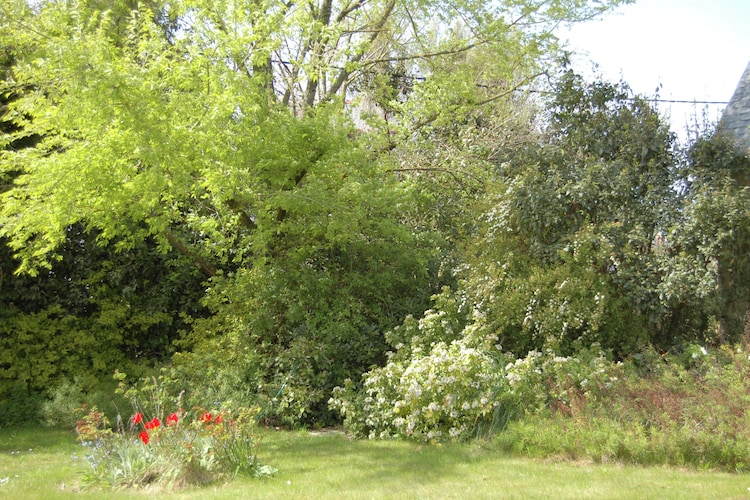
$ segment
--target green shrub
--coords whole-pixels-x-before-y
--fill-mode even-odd
[[[594,349],[581,349],[573,356],[560,356],[549,349],[543,352],[531,351],[525,356],[507,364],[503,371],[511,393],[517,397],[520,405],[528,412],[535,412],[541,410],[558,410],[569,412],[572,405],[576,404],[579,399],[594,401],[602,401],[606,399],[611,389],[621,375],[621,367],[607,359],[606,354]]]
[[[111,382],[98,384],[93,388],[87,390],[77,377],[72,381],[63,378],[50,392],[52,396],[42,401],[40,409],[40,423],[48,427],[54,427],[66,429],[75,429],[80,416],[78,410],[85,405],[98,407],[110,420],[116,419],[120,408],[126,407],[128,402],[122,393],[115,391],[116,384]]]
[[[80,384],[77,380],[71,381],[64,379],[61,383],[56,386],[52,392],[52,397],[44,402],[41,407],[41,418],[44,425],[50,427],[58,427],[75,428],[78,418],[77,411],[87,400],[83,390]]]
[[[37,423],[39,419],[40,408],[43,402],[43,398],[40,394],[29,391],[23,382],[18,381],[6,389],[0,398],[0,413],[3,417],[0,427],[9,427],[27,425],[31,423]]]

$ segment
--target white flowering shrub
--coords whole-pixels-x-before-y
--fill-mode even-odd
[[[528,412],[549,408],[569,408],[575,398],[582,397],[588,400],[600,400],[619,379],[621,369],[620,365],[608,360],[605,354],[594,347],[592,350],[579,350],[575,356],[559,356],[549,349],[543,352],[531,351],[524,357],[508,363],[503,371],[511,393],[518,397],[519,402]]]
[[[336,389],[330,404],[344,416],[347,429],[357,435],[372,438],[404,437],[427,442],[436,442],[465,439],[472,436],[478,424],[492,420],[494,408],[499,405],[496,392],[507,386],[497,365],[484,351],[468,346],[463,341],[455,341],[449,344],[443,342],[435,343],[425,356],[415,356],[407,362],[393,361],[364,375],[362,390],[356,391],[351,381],[347,387]]]
[[[432,346],[440,342],[449,343],[465,336],[465,329],[471,318],[471,303],[465,295],[453,291],[445,287],[441,293],[432,296],[433,308],[425,311],[421,318],[417,319],[410,315],[399,325],[385,334],[386,340],[395,351],[389,354],[392,360],[398,359],[402,361],[416,357],[424,356],[428,354]]]

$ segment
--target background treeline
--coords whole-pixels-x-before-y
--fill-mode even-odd
[[[663,352],[678,357],[675,365],[690,370],[696,347],[731,346],[746,339],[750,276],[750,198],[745,180],[750,166],[747,151],[709,126],[694,132],[688,145],[680,145],[649,101],[632,94],[625,83],[588,82],[570,71],[551,30],[560,23],[587,19],[621,3],[549,2],[549,7],[515,2],[306,2],[307,7],[267,0],[237,8],[233,2],[45,3],[32,8],[22,1],[3,0],[0,187],[0,397],[8,421],[65,420],[60,410],[93,399],[105,406],[116,369],[136,378],[166,369],[205,404],[257,404],[265,421],[293,425],[325,425],[342,422],[361,435],[400,435],[433,440],[465,437],[538,410],[572,416],[583,398],[607,398],[618,360],[653,374]],[[567,379],[572,396],[550,396]],[[598,393],[584,387],[599,381]]]

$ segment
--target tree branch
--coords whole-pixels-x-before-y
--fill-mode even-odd
[[[440,172],[449,174],[465,191],[470,191],[463,179],[458,176],[457,173],[449,169],[440,167],[411,167],[409,168],[399,168],[387,170],[386,173],[396,173],[419,172]],[[480,184],[484,184],[482,180],[472,175],[462,172]]]
[[[342,21],[350,14],[356,10],[360,8],[365,4],[366,0],[358,0],[353,4],[349,5],[348,3],[346,7],[345,6],[336,18],[336,22],[338,23]]]
[[[170,229],[166,229],[163,234],[173,248],[196,264],[207,277],[212,277],[217,274],[218,270],[215,266],[203,257],[190,249],[187,245],[174,235]]]
[[[419,59],[428,59],[448,55],[453,55],[468,51],[486,42],[482,42],[478,43],[473,43],[453,49],[449,49],[428,53],[424,53],[401,56],[394,56],[380,59],[368,60],[366,61],[368,65],[389,62],[407,61]]]
[[[370,44],[376,40],[392,13],[395,6],[395,0],[389,0],[381,17],[373,27],[373,32],[370,36],[368,42]],[[353,72],[345,67],[340,70],[340,71],[332,86],[321,100],[326,101],[335,95],[341,88]],[[349,63],[357,63],[362,60],[365,54],[364,52],[360,52],[349,60]]]

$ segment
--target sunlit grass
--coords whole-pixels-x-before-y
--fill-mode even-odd
[[[82,470],[79,457],[84,448],[75,441],[73,433],[66,431],[32,428],[26,429],[0,429],[0,496],[7,498],[48,498],[58,492],[63,493],[65,489],[74,488],[79,481]]]
[[[0,430],[0,479],[9,478],[0,487],[2,498],[144,498],[148,497],[181,498],[507,498],[685,499],[747,498],[750,476],[746,475],[656,467],[626,467],[614,464],[597,464],[515,458],[501,452],[492,443],[480,441],[468,444],[435,446],[403,442],[352,441],[341,433],[287,432],[264,431],[259,460],[280,469],[275,477],[261,480],[239,479],[228,483],[182,491],[178,493],[159,490],[115,492],[82,484],[82,448],[69,432],[36,429]]]

